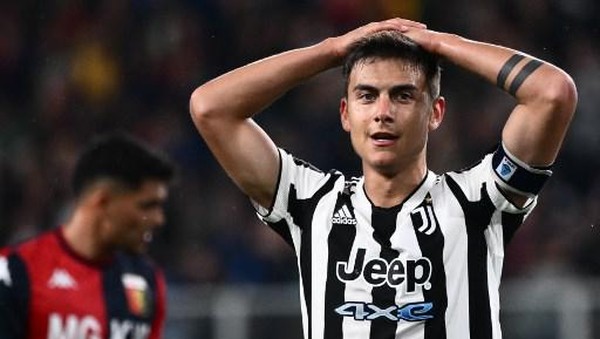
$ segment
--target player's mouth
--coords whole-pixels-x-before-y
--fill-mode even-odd
[[[150,231],[145,231],[143,235],[143,242],[146,243],[150,243],[152,241],[153,237],[153,233]]]
[[[398,138],[399,137],[395,134],[390,132],[377,132],[370,135],[371,140],[372,140],[374,145],[378,147],[385,147],[393,145]]]

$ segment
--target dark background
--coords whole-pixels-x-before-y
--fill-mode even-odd
[[[70,209],[69,179],[75,157],[86,142],[96,133],[117,129],[126,130],[167,153],[178,164],[180,176],[170,199],[167,225],[160,230],[151,249],[152,256],[164,267],[171,287],[186,283],[227,284],[292,282],[297,278],[293,252],[271,231],[258,222],[248,201],[233,185],[218,166],[192,125],[188,109],[189,95],[198,85],[232,68],[286,49],[306,46],[368,22],[398,16],[424,21],[433,30],[450,31],[470,38],[509,46],[548,60],[569,72],[580,89],[578,110],[554,169],[555,173],[541,195],[538,205],[510,246],[504,273],[507,279],[548,274],[594,277],[600,276],[600,178],[598,174],[600,147],[600,63],[599,4],[593,0],[468,1],[268,0],[184,0],[35,1],[0,2],[0,245],[12,243],[61,224]],[[277,143],[323,169],[335,168],[353,174],[359,171],[359,160],[351,150],[349,141],[339,124],[338,107],[341,90],[341,71],[337,69],[325,73],[292,91],[257,118]],[[436,173],[466,167],[499,142],[501,127],[515,102],[509,95],[448,63],[444,68],[442,91],[448,102],[446,121],[430,138],[429,165]]]

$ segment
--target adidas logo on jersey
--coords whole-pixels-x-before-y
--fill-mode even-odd
[[[344,225],[356,225],[357,221],[356,220],[352,215],[347,205],[344,205],[336,211],[333,216],[332,221],[333,224]]]
[[[69,289],[74,289],[77,287],[77,283],[67,271],[63,269],[58,268],[54,270],[48,282],[48,288]]]

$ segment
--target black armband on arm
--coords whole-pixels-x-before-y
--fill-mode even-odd
[[[502,67],[498,74],[497,79],[497,86],[501,88],[501,89],[505,89],[505,83],[507,78],[514,68],[521,60],[525,58],[523,55],[519,54],[513,54],[508,60]]]
[[[502,143],[494,153],[492,160],[492,166],[499,186],[509,191],[529,197],[536,196],[541,190],[543,186],[552,174],[549,166],[541,168],[539,167],[533,167],[521,161],[511,154],[505,149]]]
[[[525,80],[538,68],[543,64],[541,61],[534,59],[530,59],[519,71],[510,83],[506,89],[506,81],[513,70],[525,57],[523,54],[513,54],[506,62],[499,71],[496,82],[497,86],[514,96]]]
[[[514,96],[522,84],[536,69],[542,65],[542,62],[538,60],[530,60],[519,72],[515,77],[509,87],[508,92]]]

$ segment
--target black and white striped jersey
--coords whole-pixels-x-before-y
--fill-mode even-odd
[[[258,215],[296,250],[300,275],[300,291],[304,336],[308,339],[391,338],[414,339],[501,339],[499,315],[499,287],[505,247],[519,226],[535,205],[535,198],[522,210],[511,204],[496,187],[489,153],[477,165],[463,171],[437,175],[429,171],[423,181],[405,201],[395,207],[381,208],[373,205],[365,194],[363,178],[348,178],[336,171],[324,172],[280,149],[281,167],[276,197],[270,209],[257,206]]]

